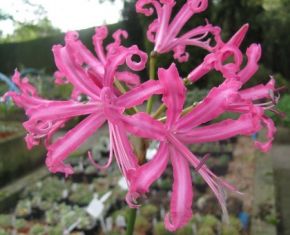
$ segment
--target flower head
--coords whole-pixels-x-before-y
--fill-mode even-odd
[[[181,227],[190,220],[192,213],[192,204],[193,196],[192,181],[190,171],[190,165],[200,174],[210,187],[220,203],[224,216],[227,217],[224,188],[233,191],[238,192],[233,186],[215,176],[207,167],[204,160],[194,155],[186,146],[187,144],[204,143],[218,141],[230,138],[239,135],[250,135],[260,131],[263,125],[267,126],[269,130],[268,135],[269,139],[267,143],[256,142],[256,146],[263,151],[267,150],[271,143],[274,131],[273,124],[270,119],[265,116],[264,109],[253,104],[253,99],[266,97],[266,90],[274,88],[272,83],[265,86],[254,87],[259,89],[259,93],[256,97],[251,96],[252,90],[239,91],[243,83],[237,79],[225,80],[219,87],[213,88],[205,98],[190,112],[182,117],[181,113],[185,99],[185,94],[186,90],[174,64],[168,69],[159,69],[158,75],[160,83],[163,88],[163,102],[167,106],[164,139],[160,141],[159,148],[154,158],[147,163],[131,171],[129,177],[131,184],[130,190],[127,196],[127,201],[131,206],[135,207],[134,201],[143,194],[149,191],[150,185],[160,177],[170,161],[173,168],[174,181],[173,186],[170,206],[170,210],[165,219],[165,224],[167,229],[173,231]],[[239,118],[235,119],[229,119],[211,124],[207,124],[225,112],[235,112],[240,114]],[[147,135],[139,130],[139,135],[145,136]]]
[[[174,50],[174,58],[181,62],[186,62],[190,55],[185,51],[187,46],[196,46],[211,52],[218,45],[212,46],[211,43],[211,39],[207,37],[211,33],[218,43],[220,40],[220,28],[212,25],[206,22],[206,25],[197,27],[181,35],[180,34],[181,30],[191,17],[195,14],[203,12],[208,7],[208,0],[188,0],[172,20],[171,21],[173,8],[176,2],[173,0],[138,0],[136,4],[136,11],[145,15],[148,16],[152,15],[154,11],[152,7],[146,9],[146,5],[151,4],[155,9],[157,17],[150,25],[147,32],[147,36],[150,41],[154,43],[154,51],[161,54]]]
[[[9,92],[9,94],[18,106],[24,108],[29,118],[23,125],[28,132],[26,139],[27,145],[30,148],[38,144],[40,139],[45,139],[46,146],[48,150],[46,161],[46,165],[51,172],[62,172],[68,175],[73,173],[71,166],[64,163],[64,160],[103,125],[107,120],[109,128],[111,144],[111,152],[109,162],[111,162],[112,152],[114,152],[119,166],[122,172],[125,176],[129,170],[137,167],[137,161],[122,124],[122,116],[125,109],[140,104],[150,96],[155,93],[160,93],[160,88],[154,80],[140,85],[130,71],[125,73],[128,75],[124,81],[129,83],[134,86],[131,90],[124,94],[122,94],[115,89],[113,85],[115,76],[123,72],[117,72],[118,67],[126,62],[128,67],[136,71],[143,69],[146,61],[146,54],[138,49],[137,46],[126,48],[120,45],[120,36],[126,34],[122,31],[117,31],[114,35],[116,41],[108,46],[108,53],[106,56],[99,51],[97,51],[98,58],[94,57],[92,53],[88,51],[78,38],[75,32],[68,32],[65,39],[66,45],[64,46],[58,45],[53,47],[53,50],[58,71],[57,75],[62,78],[62,82],[68,82],[72,84],[74,88],[74,94],[82,94],[87,97],[85,101],[75,99],[59,101],[50,100],[46,100],[38,96],[34,87],[30,85],[27,78],[21,79],[18,72],[14,73],[13,80],[20,90],[20,93],[13,92]],[[84,116],[85,118],[78,124],[64,135],[52,143],[51,139],[52,135],[64,125],[67,121],[76,116]],[[96,47],[100,41],[100,32],[106,28],[97,28],[94,40]],[[132,55],[140,55],[140,61],[136,62],[132,61]]]

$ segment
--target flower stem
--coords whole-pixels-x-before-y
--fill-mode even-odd
[[[128,221],[127,226],[126,235],[133,235],[134,227],[136,219],[137,209],[133,208],[130,208],[128,215]]]
[[[155,75],[156,59],[156,54],[154,51],[150,53],[149,71],[149,76],[150,80],[155,80]],[[151,114],[154,101],[154,100],[153,96],[151,96],[148,101],[147,103],[146,112],[150,114]]]
[[[123,86],[121,82],[116,79],[115,79],[114,83],[117,89],[123,94],[127,92],[126,88]],[[126,110],[127,114],[131,115],[139,112],[138,108],[137,107],[133,107],[133,108]]]
[[[153,113],[153,118],[155,118],[155,119],[160,117],[166,109],[166,108],[165,104],[161,104],[154,114]]]
[[[190,106],[184,109],[183,109],[181,114],[182,116],[188,113],[193,110],[193,109],[198,103],[199,102],[194,102],[196,103],[192,103],[194,104]],[[165,120],[166,122],[167,117],[165,116],[162,117],[157,120],[164,122]]]

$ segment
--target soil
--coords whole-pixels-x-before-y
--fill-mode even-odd
[[[15,133],[11,132],[0,132],[0,139],[4,139],[13,135]]]

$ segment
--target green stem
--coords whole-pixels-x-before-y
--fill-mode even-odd
[[[154,117],[155,119],[160,117],[166,109],[166,108],[165,104],[161,104],[157,110],[153,115],[153,119]]]
[[[122,83],[116,79],[115,79],[114,83],[117,89],[123,94],[127,92],[126,88],[122,85]],[[133,107],[133,108],[126,110],[126,112],[127,114],[132,115],[139,112],[138,108],[137,107]]]
[[[128,216],[128,222],[127,226],[126,235],[133,235],[134,228],[136,219],[137,209],[131,208],[130,208]]]
[[[150,80],[155,80],[155,74],[156,58],[156,54],[155,52],[151,52],[150,56],[149,69],[149,76]],[[147,103],[146,112],[150,114],[151,114],[154,101],[154,100],[153,96],[151,96],[148,101]]]
[[[193,110],[193,109],[198,103],[199,102],[195,102],[194,104],[182,110],[181,116],[182,116],[188,113]],[[158,119],[158,120],[163,122],[166,121],[167,117],[165,116]]]

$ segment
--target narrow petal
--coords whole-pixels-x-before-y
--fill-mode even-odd
[[[169,26],[168,37],[169,37],[173,38],[177,36],[183,27],[186,23],[195,13],[199,13],[203,11],[207,8],[208,4],[208,1],[206,0],[187,0],[187,1],[176,15],[171,22]]]
[[[211,52],[217,47],[218,43],[217,41],[215,45],[211,45],[212,43],[212,39],[207,37],[210,33],[211,34],[216,38],[217,37],[215,36],[220,34],[221,30],[219,27],[212,25],[208,23],[204,26],[200,26],[193,29],[189,31],[175,40],[172,44],[172,47],[175,47],[175,45],[185,45],[196,46],[204,49]]]
[[[100,112],[100,104],[95,102],[88,104],[82,104],[77,102],[71,101],[51,101],[50,103],[30,108],[26,110],[26,114],[30,117],[29,120],[23,123],[24,128],[28,131],[31,136],[35,139],[45,138],[45,143],[47,147],[50,144],[51,138],[56,131],[60,128],[70,119],[77,116],[82,115],[87,115],[94,112]]]
[[[67,175],[73,173],[72,168],[68,165],[66,165],[62,162],[74,151],[88,138],[103,124],[105,120],[102,113],[91,115],[85,119],[72,129],[66,133],[63,137],[60,138],[54,143],[48,147],[48,152],[46,160],[46,164],[48,168],[52,173],[61,172]]]
[[[157,94],[161,94],[163,90],[163,88],[161,85],[159,81],[156,81],[150,80],[148,81],[143,83],[122,95],[117,99],[116,104],[118,106],[129,108],[142,104],[145,100],[149,99],[152,95]]]
[[[258,44],[252,44],[247,50],[246,52],[248,61],[247,60],[247,64],[244,69],[240,71],[238,75],[240,79],[241,82],[246,83],[257,71],[259,67],[258,63],[261,57],[262,50],[260,45]]]
[[[123,116],[122,119],[125,129],[129,132],[139,137],[152,139],[159,140],[163,140],[165,139],[166,131],[163,124],[160,122],[154,119],[149,115],[148,114],[143,112],[140,112],[136,114],[131,116]]]
[[[129,173],[129,178],[130,186],[129,191],[126,197],[127,200],[129,205],[133,204],[134,206],[134,201],[136,201],[139,197],[148,192],[150,187],[155,181],[159,179],[165,170],[169,159],[168,150],[167,144],[163,143],[161,143],[157,152],[153,159],[150,161],[137,168]]]
[[[158,30],[156,34],[155,46],[154,51],[161,52],[162,49],[160,50],[159,46],[161,46],[165,44],[168,44],[168,41],[166,40],[168,32],[169,21],[171,16],[172,9],[175,4],[175,1],[163,1],[162,12],[163,13],[158,16]]]
[[[232,37],[228,42],[228,44],[238,47],[240,47],[240,46],[242,43],[249,29],[249,24],[244,24]]]
[[[190,112],[181,118],[176,126],[180,131],[184,131],[189,130],[199,125],[207,122],[212,120],[217,117],[224,112],[229,104],[233,102],[238,96],[237,90],[241,87],[241,83],[237,81],[233,80],[228,80],[230,81],[226,81],[218,87],[212,89],[204,100],[199,104]]]
[[[85,69],[88,69],[94,71],[94,73],[98,74],[100,77],[104,75],[104,66],[101,61],[100,61],[95,57],[91,51],[87,49],[85,45],[78,39],[78,34],[75,32],[68,32],[65,37],[65,41],[66,43],[65,47],[70,55],[74,62]]]
[[[272,98],[270,93],[274,93],[275,89],[275,81],[276,80],[272,79],[265,85],[261,84],[253,87],[242,90],[239,93],[242,98],[242,99],[249,100],[253,100],[253,101],[265,98]]]
[[[140,77],[136,74],[130,73],[132,72],[124,71],[122,72],[116,72],[116,78],[121,81],[123,81],[126,85],[130,87],[134,87],[138,85],[140,85],[141,81],[140,82]]]
[[[167,214],[165,218],[165,225],[168,230],[174,231],[188,223],[192,216],[192,205],[193,195],[191,174],[188,162],[174,147],[170,147],[170,157],[173,169],[174,180],[173,187],[173,191],[171,197],[170,210],[170,214]]]
[[[95,85],[93,81],[89,79],[86,73],[80,64],[76,63],[75,52],[83,49],[76,47],[72,46],[70,47],[67,45],[63,48],[60,44],[53,47],[53,51],[56,65],[61,73],[65,74],[68,81],[77,89],[84,94],[88,95],[91,97],[96,98],[100,91],[100,89]],[[77,40],[77,36],[73,38],[73,35],[67,34],[67,44],[68,44],[74,40]]]
[[[160,83],[163,87],[163,93],[162,100],[166,106],[167,108],[167,122],[166,122],[168,126],[172,126],[174,122],[176,122],[178,119],[182,111],[185,100],[185,95],[186,89],[175,65],[176,64],[172,64],[168,69],[159,69],[158,72],[158,77],[160,81]]]
[[[204,76],[209,72],[211,71],[213,67],[212,63],[208,63],[204,61],[203,63],[202,63],[193,70],[191,71],[187,77],[191,82],[195,82]]]
[[[94,36],[93,37],[93,43],[95,51],[99,59],[104,66],[106,62],[106,56],[104,51],[103,44],[104,39],[108,36],[108,28],[105,26],[99,26],[101,27],[96,27]]]
[[[202,127],[199,127],[192,130],[184,133],[177,134],[178,138],[184,143],[188,144],[213,142],[222,140],[230,138],[239,135],[250,135],[255,133],[260,130],[261,126],[259,122],[260,121],[258,117],[251,114],[243,114],[239,119],[235,120],[229,119],[213,124]]]
[[[32,96],[38,96],[36,88],[32,86],[29,82],[29,79],[27,77],[23,78],[22,79],[20,74],[16,69],[13,76],[12,75],[12,80],[14,84],[16,84],[19,89],[20,89],[22,93]]]
[[[235,192],[240,194],[235,187],[225,181],[220,179],[216,176],[207,168],[205,164],[204,164],[200,168],[201,164],[201,160],[200,160],[188,150],[189,149],[185,146],[177,139],[174,136],[170,135],[169,138],[170,142],[182,155],[182,156],[186,158],[195,169],[198,169],[198,172],[209,186],[215,195],[220,204],[225,220],[228,220],[228,215],[226,207],[226,198],[225,189]]]
[[[268,140],[264,143],[260,142],[261,141],[257,141],[256,140],[255,145],[259,150],[263,152],[267,152],[271,149],[273,140],[274,140],[274,135],[276,132],[276,130],[274,122],[269,118],[265,116],[262,119],[263,124],[266,126],[267,130],[267,134],[266,136]]]
[[[52,102],[46,104],[37,106],[27,110],[26,113],[30,117],[29,121],[26,122],[27,125],[36,125],[40,122],[53,121],[64,119],[71,118],[76,116],[85,115],[98,111],[100,109],[101,103],[99,102],[90,102],[85,104],[73,101],[50,101]]]
[[[140,71],[144,69],[146,65],[147,59],[147,54],[139,49],[136,45],[135,45],[128,48],[126,48],[122,46],[117,47],[110,51],[110,56],[107,58],[106,69],[103,83],[106,87],[107,86],[111,87],[114,80],[114,78],[116,71],[120,65],[122,65],[126,63],[128,67],[134,71]],[[133,60],[133,56],[137,56],[139,57],[139,61],[137,62]]]

